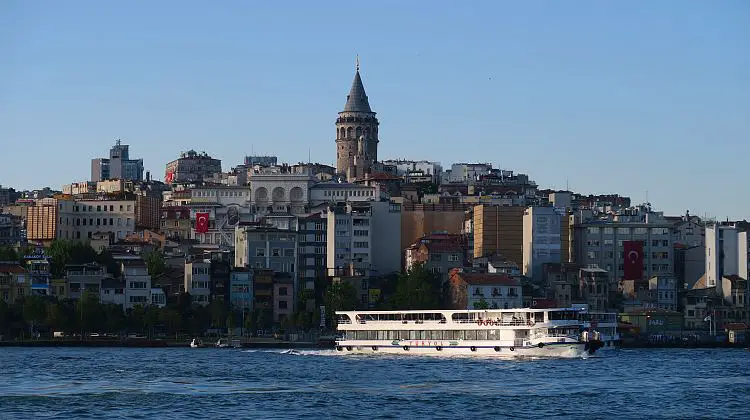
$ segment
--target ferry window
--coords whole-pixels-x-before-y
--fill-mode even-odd
[[[377,340],[378,338],[378,331],[368,331],[368,333],[367,335],[369,340]]]
[[[377,339],[380,340],[386,340],[388,339],[387,334],[388,336],[387,331],[377,331]]]
[[[400,336],[399,339],[402,340],[408,340],[409,338],[409,331],[403,330],[401,331],[399,331]]]
[[[465,339],[468,340],[476,340],[477,338],[477,331],[475,330],[469,330],[465,331]]]
[[[438,340],[442,339],[440,331],[432,330],[434,331],[430,331],[430,339],[434,340]]]
[[[477,339],[480,340],[487,340],[488,338],[488,334],[487,330],[480,330],[476,332],[477,334]]]
[[[410,330],[409,333],[409,339],[411,340],[415,340],[419,339],[418,331],[412,330]]]
[[[429,332],[427,331],[421,330],[423,331],[419,331],[419,339],[424,340],[429,338]]]

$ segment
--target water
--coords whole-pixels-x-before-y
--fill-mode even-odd
[[[173,419],[196,418],[232,419],[315,418],[538,418],[671,418],[747,418],[750,414],[749,352],[741,350],[621,350],[605,356],[566,360],[511,360],[407,356],[344,356],[333,351],[301,351],[216,349],[35,348],[0,348],[0,419],[38,418],[156,418]]]

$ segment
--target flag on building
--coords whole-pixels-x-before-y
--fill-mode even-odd
[[[623,262],[624,280],[641,280],[643,276],[643,264],[644,260],[643,251],[643,241],[623,241],[623,254],[624,260]]]
[[[195,229],[196,233],[206,233],[209,228],[209,213],[196,213],[196,220]]]
[[[704,318],[704,322],[707,322],[711,320],[711,315],[709,315]]]

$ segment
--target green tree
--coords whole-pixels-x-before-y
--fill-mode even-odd
[[[26,296],[23,300],[22,314],[24,319],[29,325],[30,331],[33,333],[40,324],[44,323],[47,317],[47,305],[44,299],[40,296]]]
[[[161,252],[157,250],[153,250],[145,254],[143,257],[147,265],[149,275],[153,278],[158,276],[162,274],[166,271],[166,265],[164,256]]]
[[[334,282],[329,285],[326,291],[324,298],[326,317],[329,320],[335,320],[335,312],[338,311],[357,310],[360,301],[356,290],[352,285],[347,282]]]
[[[489,309],[489,305],[487,301],[482,297],[478,302],[474,302],[473,307],[474,309],[479,310],[484,310]]]
[[[8,247],[2,246],[4,247],[0,247],[0,261],[15,262],[20,262],[20,257],[14,248]]]
[[[99,301],[99,295],[93,292],[85,291],[81,296],[77,303],[76,308],[77,322],[78,320],[80,330],[85,333],[97,332],[105,328],[106,315]]]
[[[173,308],[163,308],[160,312],[159,317],[159,321],[167,325],[169,332],[178,335],[182,327],[182,318],[177,310]]]
[[[397,282],[396,290],[391,299],[391,306],[395,309],[408,309],[412,310],[423,309],[439,309],[441,305],[441,300],[442,290],[440,278],[428,270],[421,264],[417,264],[411,268],[405,273],[399,274]]]
[[[221,328],[225,323],[226,318],[228,310],[225,304],[221,299],[215,299],[210,302],[209,309],[211,317],[211,325],[215,328]]]
[[[122,333],[126,326],[126,316],[121,305],[113,304],[103,305],[103,309],[105,321],[105,330],[110,333]]]

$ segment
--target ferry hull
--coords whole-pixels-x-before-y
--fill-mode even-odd
[[[580,358],[589,354],[589,346],[585,343],[570,343],[552,344],[541,347],[537,346],[517,347],[479,346],[418,347],[404,346],[360,344],[341,342],[337,344],[336,350],[342,354],[379,354],[418,355],[451,356],[463,355],[468,356],[513,358],[524,357],[565,358]]]

